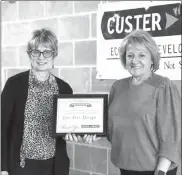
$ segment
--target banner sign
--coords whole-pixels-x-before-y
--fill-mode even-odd
[[[181,1],[153,1],[155,2],[147,1],[119,1],[121,2],[112,3],[100,4],[98,9],[97,18],[97,79],[117,79],[124,78],[130,76],[130,75],[124,68],[121,64],[119,58],[119,51],[120,45],[124,37],[128,35],[132,30],[137,29],[142,29],[148,32],[152,35],[158,46],[161,54],[160,69],[156,73],[167,77],[173,80],[181,80],[181,69],[182,65],[181,58],[182,51],[181,36]]]

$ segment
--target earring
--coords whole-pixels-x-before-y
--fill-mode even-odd
[[[151,64],[151,68],[150,68],[153,73],[154,70],[154,64]]]
[[[54,69],[54,63],[52,66],[52,69]]]
[[[31,68],[34,68],[32,61],[31,63]]]

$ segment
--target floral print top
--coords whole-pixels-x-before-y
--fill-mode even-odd
[[[51,73],[46,81],[39,81],[33,73],[34,72],[30,71],[29,80],[29,85],[27,101],[26,102],[24,116],[25,116],[24,123],[24,127],[23,138],[20,153],[20,165],[22,168],[25,166],[25,162],[26,158],[30,159],[43,160],[48,159],[53,157],[55,153],[55,138],[51,137],[52,127],[53,101],[53,97],[55,94],[59,94],[57,83],[55,78]]]

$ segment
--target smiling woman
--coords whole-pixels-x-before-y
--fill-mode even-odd
[[[166,175],[176,175],[177,168],[180,158],[180,144],[181,134],[180,130],[181,116],[181,102],[179,93],[176,86],[167,78],[155,74],[155,72],[159,67],[160,56],[157,45],[149,33],[142,30],[135,30],[125,37],[120,47],[120,58],[122,63],[131,75],[130,77],[116,81],[111,87],[109,99],[108,126],[109,132],[108,140],[111,141],[111,160],[116,167],[120,168],[122,175]]]
[[[64,175],[69,175],[69,159],[66,150],[66,143],[63,137],[55,138],[52,135],[53,96],[57,94],[72,94],[72,88],[65,82],[52,74],[51,71],[54,66],[54,60],[58,53],[58,42],[56,36],[51,30],[42,28],[44,29],[34,30],[32,39],[28,42],[27,49],[31,64],[31,68],[29,71],[23,72],[8,79],[2,93],[1,103],[2,115],[1,119],[2,127],[1,137],[2,145],[1,150],[2,156],[1,158],[2,162],[1,166],[3,174],[20,175],[37,175],[41,174],[46,175],[59,175],[60,171]]]

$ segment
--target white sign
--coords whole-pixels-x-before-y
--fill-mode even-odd
[[[54,97],[53,114],[53,133],[51,133],[55,136],[62,136],[66,134],[67,133],[73,133],[81,135],[88,134],[95,134],[99,136],[106,136],[107,134],[107,117],[108,117],[107,113],[108,95],[106,94],[73,94],[75,95],[69,94],[61,94]]]
[[[98,132],[102,132],[103,130],[103,116],[103,110],[99,110],[99,109],[103,109],[103,99],[98,99],[91,98],[87,99],[79,99],[78,103],[78,99],[72,100],[74,99],[58,99],[58,104],[56,132],[59,133],[59,132],[68,133],[76,133],[74,132],[80,133],[84,133],[91,132],[89,133]]]
[[[112,3],[100,4],[98,9],[97,20],[97,79],[119,79],[131,76],[124,68],[121,64],[119,58],[119,48],[122,41],[125,36],[135,29],[142,29],[151,33],[159,48],[161,54],[160,69],[156,73],[169,78],[173,80],[181,80],[181,70],[182,66],[181,57],[182,52],[181,35],[181,1],[153,1],[155,2],[147,1],[127,1],[121,2]]]

